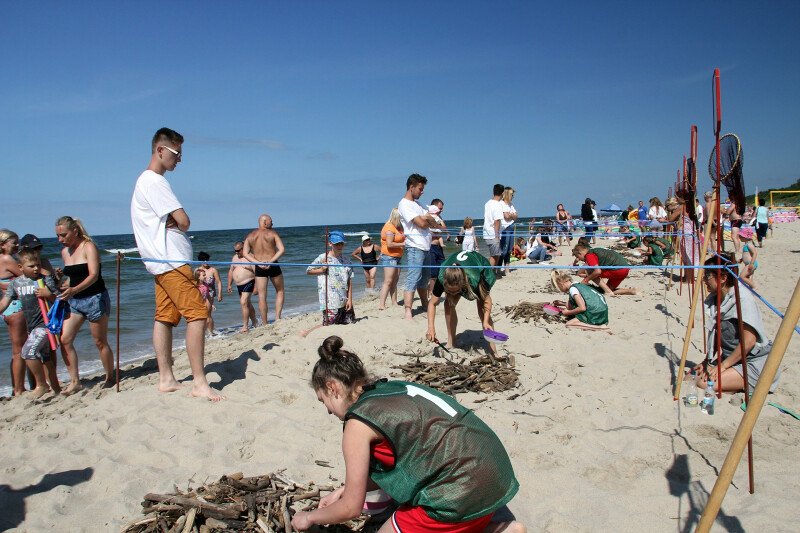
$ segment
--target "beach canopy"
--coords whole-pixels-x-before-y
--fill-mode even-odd
[[[606,207],[601,209],[601,212],[618,213],[622,212],[624,210],[617,205],[613,203]]]

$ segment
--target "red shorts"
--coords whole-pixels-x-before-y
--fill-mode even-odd
[[[429,533],[433,532],[448,533],[479,533],[483,531],[489,523],[494,513],[490,513],[482,517],[464,522],[452,523],[440,522],[429,517],[422,507],[416,506],[412,507],[408,506],[401,506],[391,517],[393,528],[396,533]]]
[[[601,269],[601,277],[607,279],[607,284],[610,289],[615,290],[627,276],[630,270],[626,268],[624,269]]]

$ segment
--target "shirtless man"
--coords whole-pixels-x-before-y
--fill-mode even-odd
[[[255,328],[257,321],[255,311],[251,301],[251,297],[255,286],[255,279],[254,266],[246,264],[242,265],[232,264],[228,272],[227,291],[230,295],[232,292],[232,283],[236,284],[238,293],[240,297],[240,303],[242,311],[243,325],[239,332],[247,332],[250,321]],[[243,256],[243,251],[244,243],[238,240],[234,245],[234,254],[230,261],[233,263],[247,263],[247,261]]]
[[[276,263],[284,253],[284,246],[277,232],[272,229],[273,225],[271,217],[266,214],[261,214],[258,223],[259,227],[251,232],[244,241],[243,256],[247,261],[257,263]],[[284,281],[281,270],[278,265],[261,266],[255,265],[255,284],[258,294],[258,303],[263,325],[268,324],[267,285],[267,278],[271,280],[276,292],[275,309],[275,319],[280,320],[284,299]]]

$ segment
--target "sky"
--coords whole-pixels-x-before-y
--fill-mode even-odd
[[[272,214],[276,227],[384,221],[405,192],[405,178],[416,171],[429,179],[422,201],[442,198],[447,219],[480,218],[494,183],[516,188],[515,206],[522,217],[552,214],[560,201],[575,215],[586,196],[602,207],[612,202],[622,205],[665,195],[689,149],[691,124],[699,128],[699,189],[708,189],[707,159],[713,145],[711,79],[714,67],[721,69],[723,132],[736,131],[743,143],[746,192],[791,184],[800,176],[800,2],[447,2],[203,2],[2,2],[0,110],[0,227],[52,238],[55,219],[65,214],[82,219],[90,235],[130,233],[129,204],[136,179],[149,163],[151,135],[164,125],[184,134],[183,161],[167,177],[197,230],[255,227],[259,213]]]

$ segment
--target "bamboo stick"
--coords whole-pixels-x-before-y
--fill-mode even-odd
[[[764,405],[771,385],[778,370],[789,343],[793,334],[793,329],[800,319],[800,280],[798,280],[784,317],[782,321],[754,391],[729,450],[696,529],[695,533],[707,533],[715,520],[741,457],[746,443],[752,433],[753,428]]]
[[[676,377],[674,393],[674,400],[678,400],[680,396],[681,386],[683,379],[683,374],[688,353],[697,305],[698,297],[700,294],[704,276],[702,271],[695,277],[695,283],[687,326],[687,330],[685,335],[681,359]],[[718,195],[718,187],[713,188],[713,195],[708,214],[707,223],[704,234],[704,243],[708,243],[712,227],[711,221],[715,215],[716,201],[716,195]],[[703,244],[700,254],[700,258],[699,265],[704,265],[707,251],[707,247]]]

